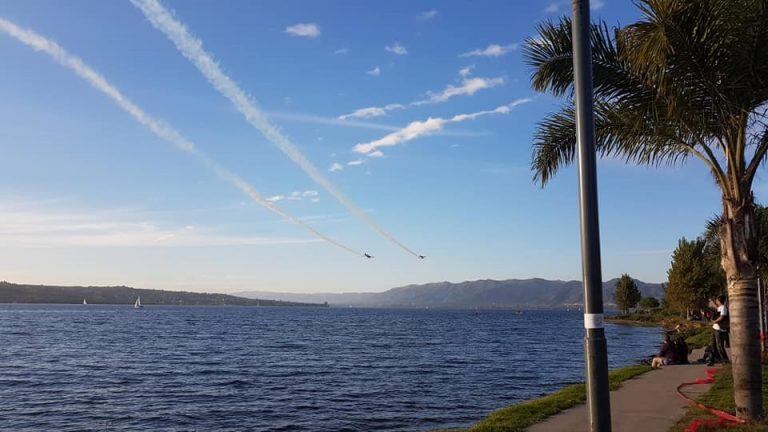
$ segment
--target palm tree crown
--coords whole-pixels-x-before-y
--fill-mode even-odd
[[[768,2],[761,0],[645,0],[637,4],[643,14],[640,21],[626,27],[609,29],[605,23],[593,24],[591,30],[597,150],[603,156],[618,156],[635,163],[654,165],[683,161],[693,154],[709,167],[725,197],[739,201],[748,193],[757,168],[768,149],[765,118],[768,93]],[[547,22],[539,27],[539,37],[527,41],[524,52],[528,63],[533,69],[532,81],[534,89],[572,98],[573,75],[570,19],[563,18],[558,22]],[[569,164],[575,156],[575,110],[569,101],[562,109],[541,121],[535,134],[532,166],[537,181],[544,185],[561,166]],[[746,163],[748,153],[752,160]]]

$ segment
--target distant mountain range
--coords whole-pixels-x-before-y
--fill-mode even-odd
[[[333,306],[384,307],[442,308],[576,308],[581,307],[583,294],[581,281],[568,281],[536,279],[487,280],[469,281],[458,283],[442,282],[419,285],[409,285],[392,289],[378,293],[345,293],[337,294],[329,293],[303,294],[260,291],[239,292],[235,294],[243,297],[317,303],[327,303]],[[651,296],[659,299],[663,297],[662,285],[635,280],[643,296]],[[603,296],[607,306],[614,306],[613,295],[617,278],[603,283]]]
[[[132,305],[139,296],[143,305],[168,305],[267,306],[325,306],[325,305],[297,302],[238,297],[233,295],[200,293],[144,289],[139,289],[122,286],[102,287],[27,285],[0,282],[0,303],[41,303],[64,304],[78,304],[86,300],[88,304],[119,304]]]

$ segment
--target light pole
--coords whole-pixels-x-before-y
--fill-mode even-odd
[[[608,379],[607,346],[603,324],[602,280],[600,246],[596,170],[596,152],[594,134],[592,68],[590,37],[590,15],[589,0],[573,0],[572,36],[577,135],[578,141],[578,163],[582,268],[584,293],[585,361],[587,394],[590,428],[591,432],[604,432],[611,431],[611,417]]]

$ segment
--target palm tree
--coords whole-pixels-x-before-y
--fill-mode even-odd
[[[752,420],[762,417],[760,350],[758,338],[757,286],[758,240],[752,184],[768,148],[768,0],[635,0],[642,16],[639,21],[624,27],[609,27],[603,22],[591,26],[596,144],[599,155],[619,157],[630,163],[658,166],[686,162],[692,155],[707,166],[722,194],[722,216],[718,227],[721,243],[721,263],[727,277],[731,317],[731,339],[735,402],[739,417]],[[535,180],[545,185],[559,169],[573,161],[576,150],[576,129],[573,102],[573,67],[570,20],[564,18],[556,22],[546,22],[538,27],[538,36],[526,41],[524,55],[532,70],[532,85],[536,90],[564,97],[566,101],[561,109],[540,121],[534,137],[532,166]]]

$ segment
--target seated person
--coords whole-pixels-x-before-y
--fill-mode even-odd
[[[674,346],[668,333],[665,334],[665,335],[658,355],[653,358],[651,365],[654,368],[659,368],[664,365],[669,365],[677,363],[677,354]]]

